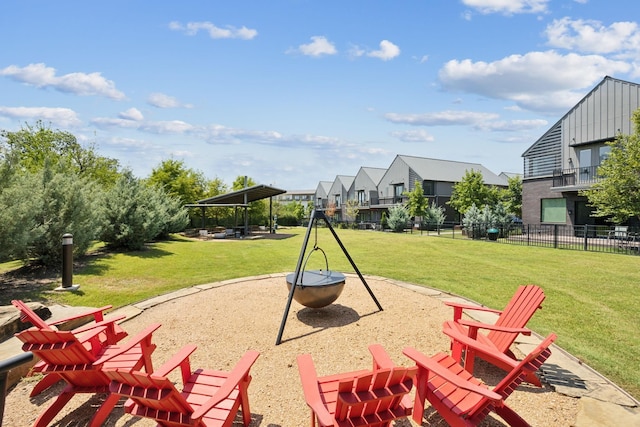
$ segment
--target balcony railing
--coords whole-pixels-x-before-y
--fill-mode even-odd
[[[587,167],[582,167],[567,169],[558,169],[554,171],[553,178],[553,187],[588,186],[601,180],[601,178],[598,174],[598,166],[591,166]]]

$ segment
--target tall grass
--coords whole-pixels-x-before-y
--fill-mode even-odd
[[[552,331],[558,334],[557,344],[614,381],[636,397],[640,399],[640,309],[640,257],[507,245],[457,238],[347,230],[337,230],[338,235],[362,274],[382,276],[427,286],[460,295],[494,308],[503,308],[519,284],[536,283],[544,289],[546,297],[543,307],[527,325],[543,336]],[[188,286],[240,277],[294,271],[306,229],[278,230],[293,236],[280,240],[199,241],[176,237],[170,241],[153,244],[145,252],[109,254],[96,258],[74,273],[74,284],[81,285],[77,293],[41,293],[32,297],[74,305],[95,306],[110,304],[121,306]],[[349,272],[354,270],[328,230],[321,228],[317,231],[318,243],[327,253],[330,269]],[[324,268],[324,257],[315,254],[309,260],[308,269]],[[310,248],[314,245],[315,231],[311,236]],[[416,327],[420,328],[420,319],[415,319]]]

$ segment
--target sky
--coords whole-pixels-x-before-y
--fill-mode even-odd
[[[494,173],[523,171],[523,153],[606,76],[640,82],[640,31],[636,0],[369,0],[182,0],[133,0],[85,1],[1,0],[0,11],[0,130],[16,131],[41,119],[47,126],[74,134],[82,144],[93,144],[100,155],[113,158],[142,179],[168,159],[183,161],[186,167],[230,185],[238,176],[248,176],[256,182],[287,190],[315,190],[320,181],[333,181],[337,175],[356,175],[361,167],[388,168],[398,154],[483,164]]]

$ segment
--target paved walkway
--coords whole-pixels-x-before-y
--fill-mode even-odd
[[[619,387],[597,372],[581,362],[558,346],[552,345],[552,355],[542,367],[543,378],[556,392],[580,399],[580,409],[574,424],[575,427],[615,426],[640,426],[640,403]],[[124,315],[129,319],[141,314],[147,309],[172,300],[225,284],[265,279],[275,277],[273,275],[241,278],[217,283],[193,286],[118,309],[110,314],[115,315]],[[444,301],[457,301],[472,304],[478,303],[447,294],[435,289],[385,278],[374,278]],[[15,337],[0,343],[0,361],[21,353],[20,343]],[[522,353],[528,354],[543,338],[534,333],[530,336],[520,336],[515,344]],[[77,308],[54,306],[50,308],[54,318],[61,318],[70,315],[72,310],[82,310],[86,308]],[[494,323],[497,316],[491,313],[481,312],[469,313],[475,320],[486,323]],[[10,373],[9,385],[17,382],[25,369]]]

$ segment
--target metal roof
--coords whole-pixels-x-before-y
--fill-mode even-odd
[[[255,186],[243,188],[243,189],[205,199],[197,201],[195,205],[220,205],[224,204],[229,205],[240,205],[286,193],[286,190],[276,188],[265,185],[255,185]]]

